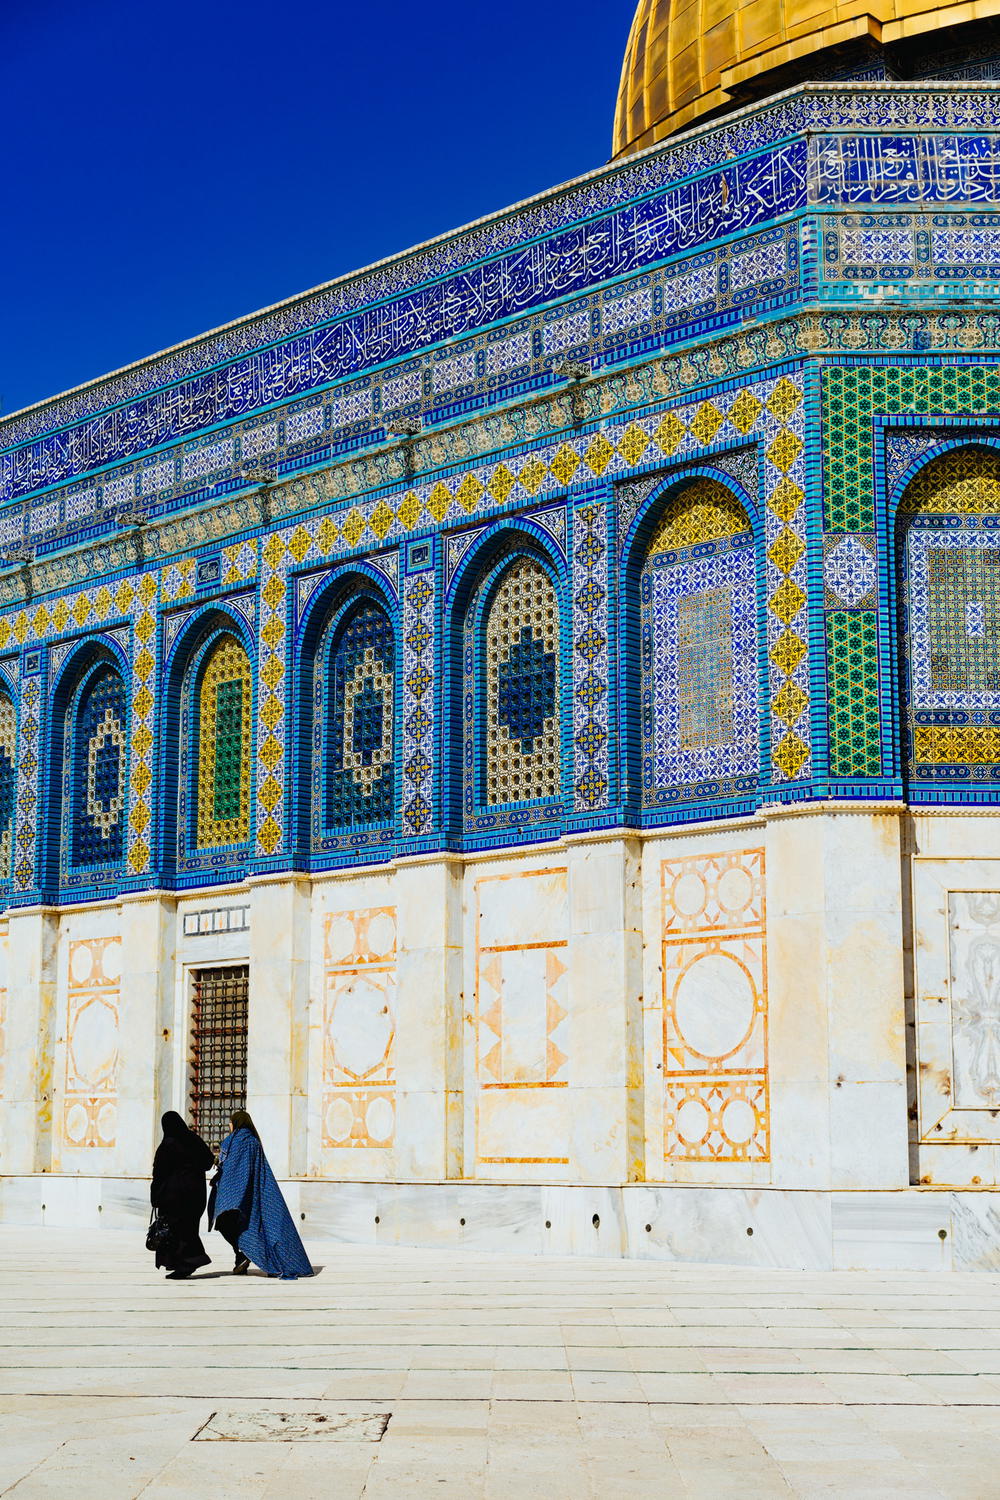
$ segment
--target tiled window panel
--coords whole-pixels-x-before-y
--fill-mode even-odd
[[[590,315],[586,308],[545,325],[543,337],[543,346],[546,354],[555,352],[588,342],[590,335]]]
[[[643,804],[651,808],[692,796],[738,796],[756,788],[759,765],[759,704],[755,558],[749,518],[729,491],[712,481],[702,480],[681,491],[670,502],[651,540],[641,580],[641,691]]]
[[[560,640],[559,607],[554,587],[543,567],[532,558],[520,557],[504,573],[490,603],[485,632],[485,663],[487,712],[484,803],[498,805],[555,796],[561,789],[561,768],[559,664]]]
[[[155,494],[172,486],[175,481],[175,465],[173,461],[154,464],[142,469],[140,476],[140,489],[142,494],[147,495]]]
[[[276,422],[270,422],[244,432],[241,438],[241,452],[244,460],[252,459],[263,455],[272,453],[278,446],[278,426]]]
[[[110,668],[101,672],[88,684],[76,710],[76,724],[69,729],[73,747],[72,862],[78,868],[120,861],[123,853],[125,814],[125,773],[128,745],[125,689],[119,674]]]
[[[194,450],[185,455],[182,464],[182,478],[186,480],[204,476],[233,462],[234,440],[226,439]]]
[[[730,285],[733,290],[742,290],[763,281],[781,277],[786,273],[786,246],[783,238],[772,243],[759,246],[745,253],[733,254],[730,263]]]
[[[29,530],[34,535],[42,532],[58,524],[60,517],[60,506],[58,501],[42,505],[32,506],[29,519]]]
[[[96,489],[92,488],[86,490],[73,492],[65,498],[65,513],[67,520],[74,520],[82,518],[89,518],[95,510],[97,493]],[[106,505],[108,502],[108,494],[110,487],[106,485],[104,489]]]
[[[918,781],[952,784],[1000,779],[1000,461],[995,454],[963,448],[941,455],[920,471],[900,502],[900,523],[906,533],[898,555],[905,574],[901,596],[905,601],[902,623],[907,667],[906,750],[911,776]]]
[[[334,428],[354,422],[366,420],[371,416],[372,398],[370,390],[363,388],[344,393],[331,401],[331,417]],[[286,424],[286,441],[293,442],[314,435],[323,429],[323,408],[318,406],[309,408],[290,417]]]
[[[968,224],[959,229],[941,229],[933,231],[931,236],[932,256],[935,263],[954,265],[971,264],[994,266],[1000,261],[1000,235],[995,228],[971,228]]]
[[[394,801],[394,645],[391,621],[379,605],[365,602],[351,616],[332,643],[332,650],[318,653],[317,702],[325,708],[325,731],[321,728],[318,743],[325,761],[326,808],[325,819],[327,828],[341,828],[387,820],[392,817]]]
[[[866,228],[858,230],[844,229],[841,235],[841,254],[844,261],[864,265],[885,266],[889,264],[910,264],[914,257],[912,228],[907,227],[902,229]]]
[[[486,351],[486,375],[496,375],[530,362],[532,355],[531,333],[526,331],[488,344]]]
[[[7,693],[0,693],[0,881],[8,881],[11,877],[15,788],[16,784],[16,708]]]
[[[135,477],[131,472],[105,482],[103,486],[103,502],[105,506],[115,506],[128,503],[134,499],[135,493]]]
[[[242,843],[249,839],[249,816],[251,756],[251,668],[245,649],[233,637],[224,636],[212,650],[204,666],[198,697],[197,821],[196,844],[199,849]]]
[[[605,302],[602,314],[602,327],[605,334],[612,334],[635,327],[651,318],[652,314],[652,290],[647,288],[634,293],[622,296]]]
[[[715,298],[718,289],[716,264],[714,258],[710,263],[677,273],[664,282],[664,299],[667,309],[685,307]]]
[[[193,970],[190,1109],[194,1128],[214,1150],[231,1130],[230,1114],[246,1105],[249,966],[237,965]]]
[[[444,391],[474,381],[476,372],[476,358],[473,349],[459,355],[435,362],[433,369],[433,382],[435,391]]]
[[[418,369],[385,380],[383,386],[383,405],[388,411],[419,400],[421,395],[421,375]]]

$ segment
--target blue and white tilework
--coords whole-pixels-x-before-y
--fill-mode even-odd
[[[704,544],[679,554],[667,552],[649,560],[642,581],[642,685],[643,803],[649,808],[702,796],[740,797],[756,790],[759,766],[759,689],[755,563],[753,542],[748,538],[739,546]]]
[[[29,675],[25,669],[22,674],[20,695],[13,888],[18,893],[29,893],[35,885],[36,873],[39,795],[42,680],[38,670]]]
[[[574,810],[579,813],[597,812],[606,807],[609,799],[609,566],[612,554],[608,544],[608,506],[591,502],[578,507],[573,514],[572,610],[573,668],[573,758]]]
[[[434,815],[435,725],[435,615],[436,577],[432,568],[406,576],[403,592],[403,835],[419,836],[429,829]]]
[[[860,535],[830,536],[825,539],[824,580],[830,607],[851,608],[868,605],[873,601],[878,579],[874,533]]]

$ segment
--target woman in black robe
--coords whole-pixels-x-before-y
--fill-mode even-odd
[[[162,1116],[163,1139],[155,1152],[151,1188],[151,1203],[158,1216],[168,1223],[171,1233],[164,1245],[156,1251],[156,1267],[168,1269],[168,1279],[186,1279],[198,1268],[211,1263],[199,1235],[199,1225],[207,1200],[206,1172],[215,1164],[212,1151],[175,1111],[169,1111]]]

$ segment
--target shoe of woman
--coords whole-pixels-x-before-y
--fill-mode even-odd
[[[233,1275],[246,1275],[250,1264],[249,1258],[242,1254],[238,1254],[234,1266]]]
[[[176,1270],[168,1273],[165,1279],[187,1279],[193,1274],[189,1271]]]

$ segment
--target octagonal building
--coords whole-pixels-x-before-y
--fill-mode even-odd
[[[798,1266],[996,1267],[1000,1124],[1000,41],[994,0],[927,9],[924,0],[812,10],[788,0],[641,0],[627,45],[610,162],[584,178],[0,421],[0,1216],[9,1223],[141,1224],[160,1112],[176,1107],[215,1143],[231,1108],[250,1106],[307,1237]]]

